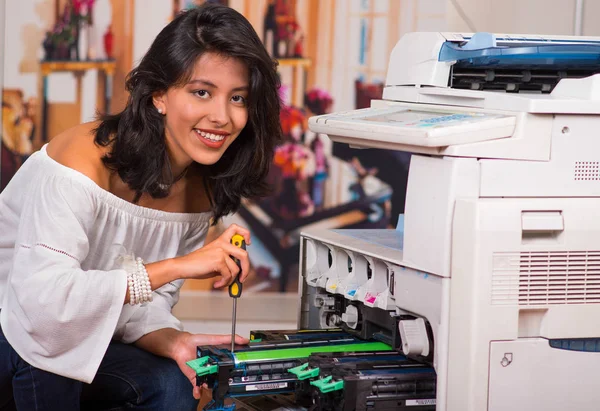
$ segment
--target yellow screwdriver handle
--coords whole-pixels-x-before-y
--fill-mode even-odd
[[[239,298],[242,293],[242,284],[239,279],[241,272],[241,264],[239,259],[232,257],[238,266],[240,271],[236,276],[233,283],[229,287],[229,293],[230,297],[235,298]],[[246,246],[244,236],[237,234],[232,237],[231,242],[234,245],[245,250]]]

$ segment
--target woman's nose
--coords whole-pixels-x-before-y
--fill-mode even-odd
[[[228,108],[226,102],[222,102],[215,99],[212,104],[208,116],[208,120],[220,126],[227,125],[229,118]]]

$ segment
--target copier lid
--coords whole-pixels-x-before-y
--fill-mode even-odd
[[[516,122],[516,116],[478,111],[424,108],[413,105],[396,105],[383,108],[372,108],[312,117],[309,122],[311,130],[333,136],[352,137],[362,141],[359,145],[365,146],[366,140],[390,143],[392,145],[406,145],[426,147],[439,147],[478,142],[509,137],[513,134]]]
[[[489,33],[477,33],[465,42],[446,41],[442,46],[439,55],[439,61],[452,62],[461,67],[500,68],[517,68],[528,69],[577,70],[600,67],[600,42],[588,40],[562,40],[527,38],[518,39],[497,37]]]

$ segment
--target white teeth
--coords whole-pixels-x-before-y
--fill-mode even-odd
[[[210,133],[209,133],[202,131],[197,130],[195,131],[203,137],[208,139],[212,141],[221,141],[226,137],[222,135],[217,135]]]

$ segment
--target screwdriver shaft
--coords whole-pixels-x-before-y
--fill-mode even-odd
[[[234,352],[235,344],[236,322],[237,306],[237,298],[233,298],[233,303],[232,324],[231,345],[231,350],[232,354]]]

